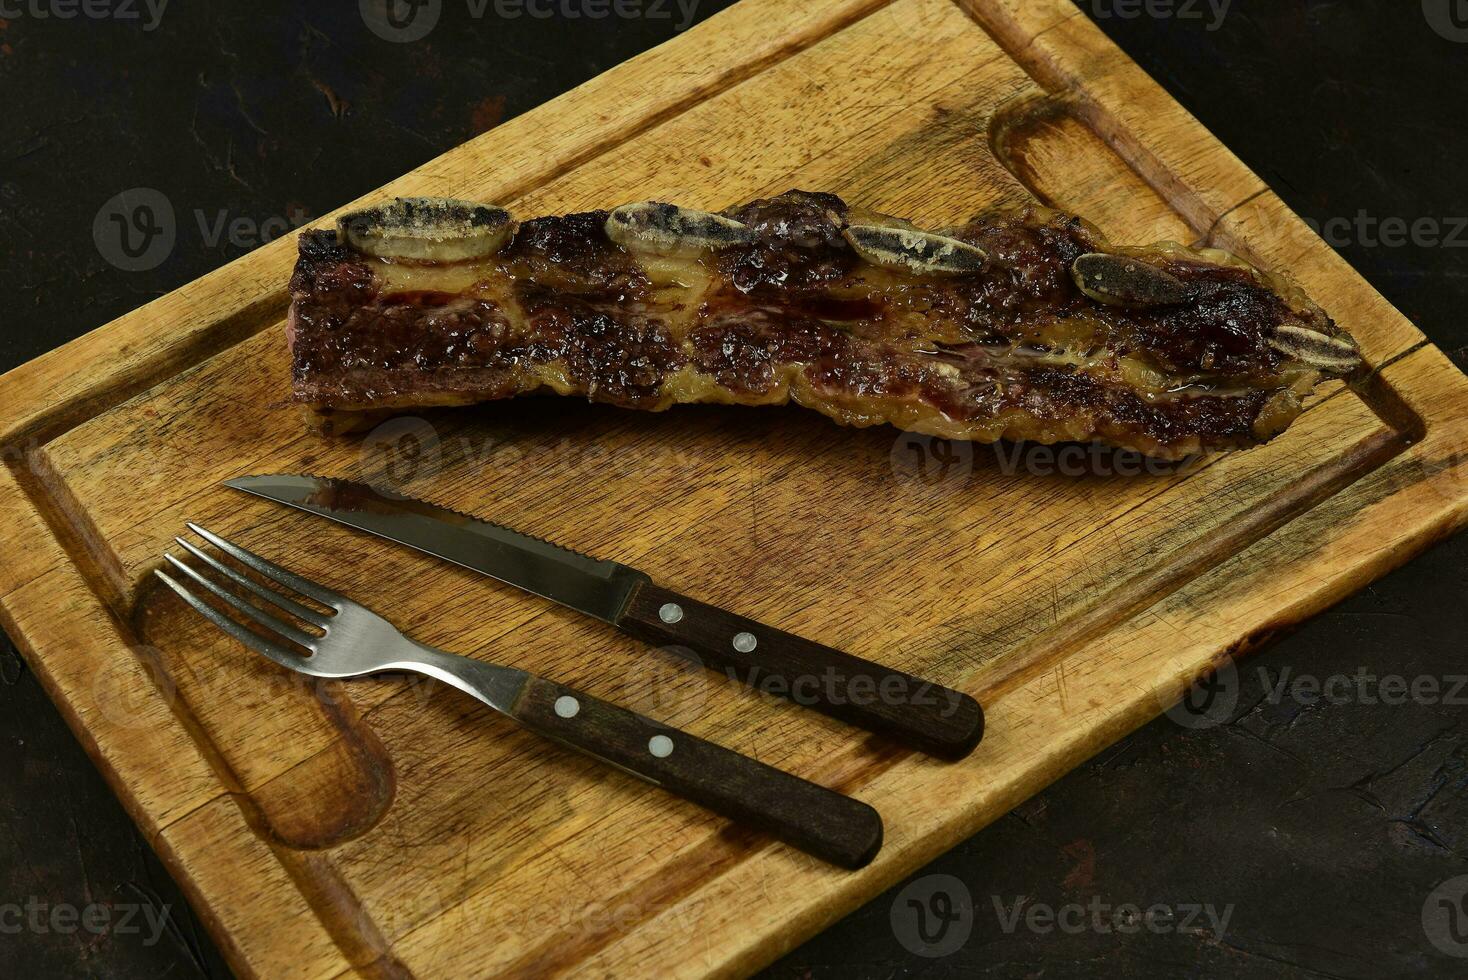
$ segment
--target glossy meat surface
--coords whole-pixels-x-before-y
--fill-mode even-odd
[[[1037,208],[982,215],[953,230],[928,232],[891,217],[855,211],[834,195],[792,192],[711,215],[653,204],[529,220],[480,238],[441,261],[420,247],[404,258],[344,218],[342,231],[305,233],[292,288],[290,330],[295,398],[324,411],[353,412],[477,402],[547,390],[629,408],[661,410],[680,403],[802,404],[849,426],[888,423],[915,431],[962,439],[1095,440],[1161,457],[1250,446],[1278,434],[1300,413],[1302,397],[1323,378],[1349,375],[1360,364],[1354,342],[1296,287],[1221,253],[1166,244],[1143,248],[1115,247],[1079,218]]]

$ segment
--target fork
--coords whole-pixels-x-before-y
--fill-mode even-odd
[[[865,866],[879,850],[884,832],[880,815],[869,805],[651,719],[525,671],[452,654],[410,639],[385,619],[349,599],[230,542],[191,522],[186,527],[213,547],[269,581],[327,608],[325,613],[260,583],[180,537],[174,540],[227,586],[167,552],[164,556],[180,576],[257,626],[258,632],[229,617],[160,567],[154,573],[189,605],[234,639],[283,667],[318,678],[343,679],[383,673],[415,672],[454,686],[530,730],[610,764],[727,817],[764,830],[813,855],[850,869]],[[243,591],[319,632],[310,631],[240,596]]]

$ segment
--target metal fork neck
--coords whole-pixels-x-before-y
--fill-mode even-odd
[[[413,671],[433,678],[450,685],[505,714],[512,714],[514,705],[530,675],[526,672],[456,655],[410,640],[404,640],[413,652],[398,665],[403,669]]]

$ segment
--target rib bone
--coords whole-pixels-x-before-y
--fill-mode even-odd
[[[642,202],[622,206],[612,211],[606,222],[606,233],[611,240],[629,249],[643,250],[670,257],[688,257],[709,250],[752,241],[753,233],[748,226],[719,215],[659,202]]]
[[[1191,290],[1180,280],[1155,266],[1127,256],[1102,253],[1091,253],[1078,257],[1072,265],[1072,273],[1077,287],[1089,298],[1105,304],[1141,309],[1184,303],[1192,296]]]
[[[428,262],[455,262],[492,256],[508,239],[513,229],[513,219],[508,211],[498,206],[440,198],[400,198],[390,204],[342,216],[338,222],[339,234],[352,246],[365,254],[385,259],[404,259]]]
[[[981,270],[987,258],[983,250],[971,244],[949,237],[894,223],[890,224],[851,224],[842,231],[845,238],[863,259],[873,264],[922,276],[953,276],[975,273]]]
[[[1331,336],[1315,330],[1291,324],[1280,324],[1268,341],[1274,349],[1324,372],[1344,376],[1349,375],[1361,365],[1360,352],[1353,339],[1344,334]]]

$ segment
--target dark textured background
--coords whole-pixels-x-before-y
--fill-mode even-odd
[[[1437,883],[1468,872],[1468,707],[1439,698],[1400,705],[1282,701],[1265,696],[1281,675],[1384,674],[1445,679],[1466,673],[1468,538],[1459,536],[1320,617],[1241,666],[1236,706],[1224,724],[1198,729],[1160,718],[915,876],[954,875],[972,897],[972,935],[956,954],[931,960],[903,945],[908,907],[896,888],[771,967],[770,977],[1010,976],[1465,976],[1468,962],[1436,952],[1422,929],[1423,902]],[[0,26],[0,282],[4,283],[0,368],[12,367],[243,254],[249,240],[210,242],[195,214],[263,223],[299,212],[316,217],[676,33],[674,20],[469,20],[454,2],[428,42],[388,45],[365,30],[353,3],[207,2],[171,5],[153,32],[137,22],[37,19],[23,0],[2,0]],[[1434,31],[1420,2],[1234,0],[1216,31],[1212,18],[1124,16],[1126,0],[1088,0],[1080,6],[1298,211],[1313,219],[1437,219],[1445,229],[1468,214],[1468,44]],[[51,902],[150,902],[173,910],[164,940],[147,946],[139,935],[0,934],[0,976],[229,976],[185,904],[12,648],[0,652],[0,906],[36,896]],[[1465,364],[1468,245],[1384,246],[1376,234],[1348,230],[1331,240],[1360,271],[1443,348]],[[1233,907],[1222,939],[1209,928],[1135,933],[1004,931],[994,903],[1010,907],[1023,895],[1028,906],[1076,903]],[[102,202],[132,187],[158,188],[179,212],[179,239],[169,258],[152,271],[124,273],[101,258],[91,228]],[[1457,15],[1468,26],[1468,3],[1426,0]],[[728,4],[702,0],[700,20]]]

